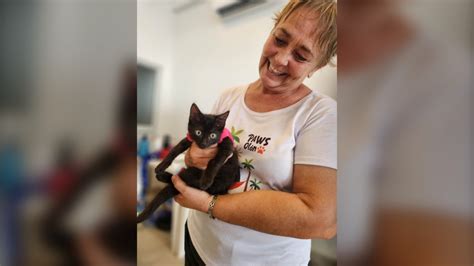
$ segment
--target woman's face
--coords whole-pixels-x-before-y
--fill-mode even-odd
[[[304,9],[297,9],[284,21],[275,26],[264,46],[259,65],[259,72],[261,81],[265,89],[277,92],[282,92],[298,88],[306,77],[316,71],[316,67],[320,56],[315,44],[315,39],[317,21],[317,17]]]

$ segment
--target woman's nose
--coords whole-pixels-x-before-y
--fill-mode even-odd
[[[290,52],[286,49],[282,49],[278,51],[274,58],[275,58],[274,62],[276,66],[286,66],[288,65],[289,57],[291,56]]]

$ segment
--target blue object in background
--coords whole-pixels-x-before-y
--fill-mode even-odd
[[[144,209],[145,205],[145,200],[146,192],[148,188],[148,169],[147,165],[150,158],[149,147],[149,142],[148,138],[145,134],[140,140],[138,144],[138,155],[141,159],[140,172],[141,174],[140,179],[141,177],[142,188],[140,192],[138,206],[138,211],[142,211]]]
[[[149,154],[149,141],[147,136],[145,134],[140,140],[138,146],[138,155],[142,158],[147,157]]]
[[[18,145],[14,142],[9,142],[0,146],[0,204],[3,213],[0,217],[0,246],[3,250],[0,265],[18,265],[20,256],[19,251],[20,244],[19,211],[19,204],[22,196],[23,172],[23,158]]]

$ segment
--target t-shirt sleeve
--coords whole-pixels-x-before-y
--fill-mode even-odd
[[[215,115],[220,113],[221,108],[223,100],[224,95],[220,95],[220,96],[215,102],[211,111],[211,114],[215,114]]]
[[[332,99],[322,100],[322,101],[311,113],[298,133],[296,138],[295,155],[295,164],[317,165],[337,169],[337,104]]]
[[[225,112],[229,110],[231,105],[236,100],[239,95],[245,88],[244,86],[240,86],[238,87],[230,88],[225,90],[219,97],[214,104],[214,105],[211,111],[212,114],[220,114]]]

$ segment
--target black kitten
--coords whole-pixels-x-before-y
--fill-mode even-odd
[[[193,167],[188,168],[178,174],[182,180],[189,186],[201,189],[207,191],[210,195],[222,194],[226,194],[229,187],[235,182],[240,180],[240,174],[238,157],[233,145],[232,136],[226,137],[220,141],[225,126],[225,122],[229,114],[229,111],[219,115],[210,115],[202,114],[194,102],[190,110],[190,114],[188,126],[188,136],[180,141],[175,147],[173,147],[168,155],[155,169],[156,178],[161,181],[169,184],[158,193],[152,201],[137,218],[137,224],[148,218],[163,202],[180,193],[172,184],[171,180],[172,174],[165,171],[179,154],[187,150],[191,145],[193,141],[201,148],[206,148],[216,144],[218,145],[218,151],[214,159],[210,160],[205,170],[201,170]],[[231,155],[233,156],[225,161]]]

